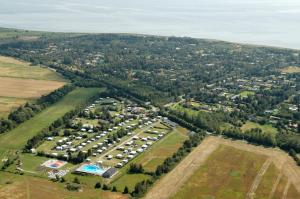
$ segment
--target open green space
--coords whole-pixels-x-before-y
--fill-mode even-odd
[[[274,135],[278,133],[278,130],[270,124],[267,124],[263,125],[249,121],[247,121],[241,128],[244,132],[251,129],[258,128],[262,130],[263,132],[272,134]]]
[[[51,123],[76,107],[82,105],[90,98],[96,94],[100,91],[100,89],[94,88],[77,88],[64,97],[62,100],[46,109],[31,119],[21,124],[16,128],[11,131],[1,135],[0,138],[0,149],[19,149],[23,147],[26,143],[28,139],[29,139],[38,133],[44,128],[48,127]]]
[[[243,91],[238,95],[242,98],[247,98],[247,97],[255,94],[253,91]]]
[[[156,169],[158,165],[162,164],[165,159],[175,153],[178,149],[188,137],[187,134],[187,130],[183,128],[179,127],[175,129],[170,133],[163,139],[159,141],[152,147],[133,161],[134,162],[138,164],[142,164],[144,169],[147,171],[154,172]]]
[[[120,190],[123,190],[126,185],[131,191],[137,182],[150,178],[150,176],[143,174],[128,174],[127,171],[131,163],[142,164],[145,171],[153,172],[158,165],[162,164],[165,159],[170,156],[177,151],[177,150],[187,138],[187,130],[181,127],[177,127],[162,139],[155,143],[148,150],[137,157],[132,161],[121,169],[111,184],[115,186]]]
[[[210,198],[235,199],[244,199],[256,176],[261,167],[266,160],[265,156],[255,154],[250,152],[242,151],[232,147],[221,145],[218,149],[211,154],[205,164],[200,167],[178,191],[172,198],[177,199],[187,198],[192,199],[206,199]]]

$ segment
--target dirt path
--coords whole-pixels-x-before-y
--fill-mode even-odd
[[[168,174],[164,177],[150,190],[145,199],[165,199],[169,198],[173,194],[175,194],[177,189],[197,170],[199,166],[203,164],[212,152],[216,150],[219,145],[219,142],[211,138],[209,138],[204,140],[202,144],[195,149],[174,169]]]
[[[263,176],[271,164],[272,162],[271,158],[267,159],[263,165],[255,178],[251,187],[248,193],[247,192],[247,197],[245,198],[249,199],[253,199],[255,195],[255,193],[260,183]]]
[[[280,173],[277,178],[275,182],[269,195],[269,199],[273,198],[274,196],[274,194],[281,179],[283,175],[281,174],[283,173]]]
[[[287,197],[288,191],[291,184],[291,181],[289,180],[286,185],[284,189],[284,190],[283,194],[282,199],[286,199]]]
[[[230,146],[242,150],[251,152],[262,155],[265,155],[269,157],[266,167],[266,170],[271,161],[278,168],[283,175],[287,176],[290,181],[295,187],[300,194],[300,168],[297,166],[292,158],[288,156],[288,154],[278,149],[270,148],[266,148],[259,146],[255,146],[242,141],[234,141],[229,139],[225,139],[221,137],[209,136],[196,148],[176,167],[169,173],[156,183],[152,189],[148,193],[145,197],[145,199],[165,199],[169,198],[177,192],[177,191],[184,183],[199,167],[205,163],[205,161],[213,151],[217,149],[220,144]],[[252,186],[256,189],[258,185]],[[261,180],[259,178],[257,183]],[[262,177],[264,172],[262,172]]]

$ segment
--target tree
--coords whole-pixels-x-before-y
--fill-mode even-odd
[[[117,192],[117,190],[116,186],[113,186],[112,191],[113,192]]]
[[[106,184],[104,184],[102,188],[104,190],[110,190],[110,187]]]
[[[101,183],[99,182],[98,181],[95,185],[95,189],[100,189],[101,187]]]
[[[127,186],[125,186],[123,193],[124,194],[128,194],[129,192],[129,190]]]
[[[74,183],[79,184],[80,184],[80,182],[78,178],[76,176],[73,181]]]

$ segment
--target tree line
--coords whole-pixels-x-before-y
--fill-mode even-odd
[[[62,98],[67,94],[72,91],[75,87],[76,86],[68,84],[64,86],[63,87],[56,90],[47,95],[43,96],[34,103],[26,103],[25,105],[21,106],[15,110],[12,111],[8,116],[8,118],[4,119],[5,118],[0,119],[0,134],[8,131],[11,130],[20,124],[28,120],[52,104],[56,103],[58,101]]]

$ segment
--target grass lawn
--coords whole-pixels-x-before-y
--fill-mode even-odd
[[[164,160],[168,157],[170,157],[173,153],[177,151],[177,150],[187,138],[187,130],[181,127],[177,127],[177,128],[164,137],[163,139],[157,142],[148,150],[140,155],[131,162],[132,163],[142,164],[146,171],[154,171],[158,165],[162,164]],[[130,165],[128,164],[120,170],[119,173],[111,183],[112,185],[116,186],[119,190],[123,190],[126,184],[131,191],[137,182],[150,178],[150,176],[142,174],[127,174],[127,171]]]
[[[244,199],[256,176],[261,167],[266,160],[265,156],[255,154],[250,152],[242,151],[232,147],[221,145],[217,150],[212,153],[204,165],[200,167],[178,191],[172,198],[177,199],[187,198],[192,199],[211,199],[215,198],[230,199]]]
[[[168,157],[172,156],[178,149],[188,137],[187,134],[187,130],[181,127],[178,127],[170,133],[163,139],[161,140],[157,143],[151,148],[141,155],[134,160],[133,162],[138,164],[142,164],[145,170],[148,171],[153,172],[155,171],[157,166],[163,163],[164,160]]]
[[[269,133],[275,135],[278,133],[278,130],[271,125],[272,124],[260,125],[260,124],[248,121],[241,127],[242,131],[246,131],[254,128],[259,128],[264,132]]]
[[[197,111],[190,108],[186,108],[184,107],[180,104],[175,104],[175,105],[171,107],[171,109],[176,110],[182,112],[187,112],[188,115],[193,116],[197,116],[200,112],[201,114],[201,111]]]
[[[239,94],[241,96],[239,97],[246,98],[247,97],[255,94],[253,91],[244,91]]]
[[[93,96],[100,91],[100,89],[92,88],[77,88],[64,97],[64,98],[57,103],[44,110],[31,119],[21,124],[16,128],[11,131],[1,135],[0,138],[0,151],[4,149],[21,149],[26,143],[28,139],[29,139],[38,133],[44,128],[48,127],[51,123],[76,107],[81,105],[85,103],[87,99]]]
[[[113,183],[112,182],[112,186],[116,186],[117,190],[123,192],[123,191],[126,185],[128,187],[130,192],[133,191],[134,188],[136,184],[137,183],[151,178],[151,176],[143,174],[127,174],[120,177]]]

